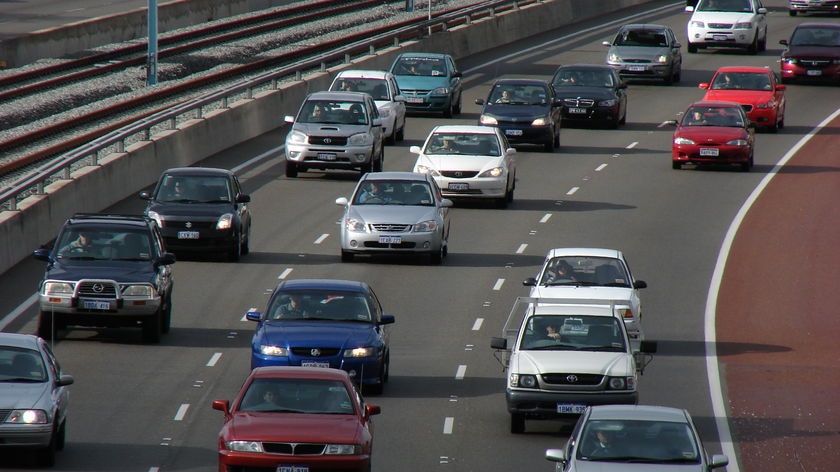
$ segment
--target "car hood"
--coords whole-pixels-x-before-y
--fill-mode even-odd
[[[755,105],[768,102],[774,98],[774,91],[750,90],[713,90],[709,89],[703,99],[705,101],[726,101],[744,104],[751,104]]]
[[[556,95],[558,99],[579,98],[591,98],[599,100],[612,99],[616,97],[616,95],[612,88],[602,87],[576,86],[565,86],[556,88]]]
[[[151,261],[128,261],[122,260],[118,261],[108,260],[75,260],[62,258],[54,263],[46,273],[45,279],[65,280],[94,279],[114,280],[120,282],[150,281],[155,277],[156,271]]]
[[[392,205],[353,205],[349,212],[349,217],[356,217],[360,218],[369,224],[374,223],[415,224],[422,221],[432,220],[436,218],[436,208],[432,206]]]
[[[566,373],[612,375],[622,376],[627,375],[633,375],[634,371],[632,367],[632,356],[625,352],[585,351],[563,351],[529,350],[527,351],[518,351],[517,355],[511,358],[510,371],[525,374]]]
[[[617,54],[622,60],[633,59],[642,59],[654,62],[657,57],[664,56],[668,57],[670,53],[669,48],[665,47],[635,46],[612,46],[609,51],[609,54]]]
[[[722,23],[727,24],[731,23],[746,22],[752,21],[757,15],[752,12],[695,12],[691,18],[691,21],[702,21],[706,24],[708,29],[715,29],[708,26],[709,23]]]
[[[837,47],[831,46],[818,46],[804,45],[802,46],[790,46],[787,50],[782,53],[782,57],[793,57],[802,59],[807,58],[840,58],[840,51]]]
[[[453,171],[457,170],[466,171],[475,171],[479,172],[496,167],[503,167],[503,158],[499,156],[467,156],[454,154],[456,155],[420,155],[416,164],[424,165],[440,171]]]
[[[591,460],[575,460],[573,468],[568,472],[650,472],[654,470],[657,472],[698,472],[706,470],[699,464],[680,464],[676,465],[670,464],[632,463],[616,461],[612,462]]]
[[[4,382],[0,384],[0,410],[15,409],[20,409],[36,407],[45,408],[44,401],[48,399],[48,390],[49,382],[32,383],[30,382]]]
[[[674,136],[689,139],[700,145],[705,142],[714,143],[725,142],[734,139],[745,139],[749,136],[745,128],[735,127],[704,126],[683,126],[678,129]]]
[[[154,202],[148,206],[147,211],[154,211],[161,215],[170,216],[212,217],[221,215],[232,212],[232,204],[230,203],[170,203]]]
[[[278,346],[307,346],[316,343],[320,347],[328,347],[343,348],[349,346],[355,347],[363,345],[368,346],[373,345],[377,337],[373,324],[357,322],[297,321],[269,321],[262,324],[259,331],[260,343]]]
[[[450,83],[450,78],[447,76],[424,76],[402,75],[397,75],[396,77],[400,90],[431,90],[438,87],[448,87]]]
[[[583,300],[606,300],[618,303],[628,303],[632,299],[633,289],[620,287],[600,286],[558,286],[550,287],[542,286],[532,287],[530,296],[540,298],[574,299]]]
[[[355,134],[369,132],[370,126],[366,124],[327,123],[302,123],[296,122],[293,127],[294,130],[302,132],[307,135],[346,137]]]
[[[550,107],[544,105],[522,104],[486,104],[482,113],[490,115],[499,118],[503,118],[507,121],[520,121],[529,123],[535,118],[550,115]]]
[[[354,415],[344,415],[262,412],[236,412],[231,420],[226,423],[222,432],[223,437],[231,439],[240,438],[253,440],[258,439],[265,442],[326,443],[351,444],[361,441],[359,419]]]

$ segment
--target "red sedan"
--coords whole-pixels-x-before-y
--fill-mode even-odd
[[[768,68],[758,67],[731,66],[719,68],[709,83],[700,83],[699,87],[708,90],[702,100],[709,101],[727,101],[739,103],[743,107],[751,121],[757,126],[775,132],[779,129],[784,127],[784,118],[786,101],[785,96],[786,85],[781,84],[781,80],[778,74]]]
[[[250,470],[313,472],[324,470],[369,472],[371,468],[372,428],[371,416],[380,414],[380,407],[365,403],[346,372],[338,369],[310,367],[274,367],[256,367],[246,380],[240,392],[232,404],[227,400],[214,400],[211,407],[225,413],[224,423],[218,438],[219,472]]]
[[[683,164],[689,163],[698,164],[738,164],[743,171],[749,171],[753,164],[754,136],[754,127],[740,105],[734,102],[708,101],[698,101],[689,106],[680,121],[674,120],[667,122],[677,127],[673,135],[672,148],[672,165],[674,169],[681,169]]]

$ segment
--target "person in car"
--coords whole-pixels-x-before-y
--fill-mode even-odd
[[[308,313],[303,305],[301,294],[290,294],[287,303],[280,306],[276,313],[275,318],[290,319],[306,317]]]
[[[310,121],[315,122],[322,122],[325,118],[324,108],[321,105],[317,104],[313,108],[310,117]]]
[[[503,90],[501,94],[495,101],[495,103],[499,103],[502,104],[506,103],[510,103],[511,99],[511,92],[508,90]]]
[[[386,197],[382,188],[380,184],[374,181],[370,181],[360,194],[358,198],[358,203],[365,203],[370,201],[372,203],[383,203],[386,201]]]
[[[91,234],[83,231],[78,233],[78,236],[63,247],[59,252],[60,255],[65,256],[76,254],[82,254],[91,252],[93,247]]]
[[[702,111],[696,109],[690,112],[687,120],[687,124],[693,126],[702,126],[707,124],[707,121],[704,116]]]

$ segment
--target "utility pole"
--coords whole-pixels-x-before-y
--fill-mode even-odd
[[[157,0],[149,0],[148,7],[148,46],[147,69],[147,85],[152,86],[157,85],[158,45],[158,15]]]

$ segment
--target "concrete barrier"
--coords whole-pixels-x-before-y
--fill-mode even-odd
[[[71,179],[55,183],[46,189],[46,194],[21,201],[19,211],[0,213],[0,272],[4,272],[30,254],[36,248],[53,238],[63,221],[76,212],[95,212],[103,209],[155,182],[163,170],[171,167],[191,165],[223,150],[282,126],[283,115],[295,114],[307,92],[327,89],[334,74],[342,68],[386,69],[400,51],[445,51],[458,58],[484,51],[523,38],[553,30],[561,26],[599,16],[604,12],[644,4],[650,0],[603,0],[596,2],[581,0],[549,0],[447,30],[423,39],[388,49],[339,68],[305,76],[303,80],[291,83],[248,100],[231,104],[231,108],[210,113],[201,119],[185,122],[178,129],[154,136],[151,141],[135,143],[123,153],[101,157],[98,166],[89,166],[73,174]]]

